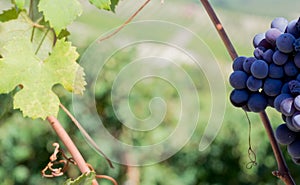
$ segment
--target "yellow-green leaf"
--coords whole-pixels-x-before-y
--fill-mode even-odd
[[[80,4],[77,0],[40,0],[38,7],[39,11],[43,12],[46,21],[49,21],[50,26],[55,30],[56,35],[57,35],[77,18],[82,12],[82,8]]]
[[[28,19],[25,15],[21,14],[18,19],[9,21],[4,23],[0,23],[0,53],[3,58],[0,59],[0,93],[7,93],[13,90],[17,86],[21,85],[23,88],[14,95],[14,108],[19,109],[23,112],[23,115],[33,118],[40,118],[44,119],[51,115],[56,116],[59,108],[59,99],[56,94],[52,91],[52,87],[56,84],[61,84],[68,90],[78,94],[83,93],[85,84],[83,70],[76,62],[78,55],[76,48],[71,46],[71,43],[64,40],[57,40],[56,45],[52,48],[53,36],[47,34],[51,33],[43,29],[39,29],[35,28],[35,35],[31,40],[31,35],[33,27],[32,23]],[[41,40],[44,43],[41,45]]]

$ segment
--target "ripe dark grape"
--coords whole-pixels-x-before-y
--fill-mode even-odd
[[[289,84],[289,88],[291,92],[291,94],[295,95],[299,95],[300,93],[300,82],[296,80],[293,80],[288,83]]]
[[[296,138],[297,134],[289,129],[286,124],[282,124],[278,126],[275,132],[275,135],[276,139],[280,144],[285,145],[291,144]]]
[[[278,50],[277,49],[274,53],[272,58],[275,64],[280,65],[284,65],[288,60],[289,56],[287,54],[283,53]]]
[[[252,64],[250,69],[251,73],[255,78],[262,79],[266,78],[268,74],[269,68],[268,70],[268,65],[265,61],[261,60],[257,60],[252,63],[254,64]]]
[[[252,57],[247,58],[244,62],[243,67],[243,69],[245,72],[250,74],[252,72],[250,70],[252,65],[255,60],[256,62],[256,58]]]
[[[278,17],[274,19],[271,23],[271,28],[276,28],[282,32],[283,32],[285,31],[288,24],[289,23],[288,20],[282,17]]]
[[[271,44],[274,46],[276,45],[276,39],[282,34],[281,31],[276,28],[272,28],[268,30],[265,34],[266,40]]]
[[[267,78],[264,83],[263,89],[265,94],[269,96],[277,96],[281,91],[282,83],[281,81],[277,79]]]
[[[300,68],[300,52],[299,52],[295,55],[294,60],[294,62],[297,67]]]
[[[295,108],[293,104],[294,102],[294,98],[287,98],[283,100],[280,105],[280,112],[286,116],[292,116],[295,112],[296,109]]]
[[[232,67],[234,71],[243,71],[243,65],[244,61],[248,58],[247,57],[241,56],[239,57],[237,57],[233,62],[233,63]]]
[[[261,88],[262,88],[263,82],[263,81],[252,76],[250,76],[247,80],[246,85],[249,90],[252,91],[256,92],[257,91]]]
[[[248,101],[248,105],[247,103],[249,109],[253,112],[260,112],[264,110],[266,109],[264,108],[266,108],[268,104],[267,100],[262,94],[258,93],[253,93],[255,94],[251,94]]]
[[[230,96],[230,100],[233,105],[237,107],[241,107],[246,105],[248,101],[249,97],[249,94],[247,90],[241,90],[235,89],[231,92]]]
[[[284,99],[290,98],[293,96],[290,94],[281,94],[277,96],[274,101],[274,107],[277,111],[281,112],[280,106],[282,102]]]
[[[281,35],[276,39],[276,46],[278,49],[280,51],[284,53],[290,53],[294,50],[294,46],[293,45],[295,41],[295,37],[291,34],[289,33],[285,33]]]
[[[300,158],[300,140],[298,139],[295,140],[295,141],[288,145],[287,150],[288,148],[288,153],[290,154],[292,158]]]
[[[299,95],[295,97],[294,100],[294,105],[297,110],[300,111],[300,95]]]
[[[283,77],[284,77],[284,71],[282,66],[277,65],[273,63],[269,65],[269,77],[273,78],[280,79]]]
[[[289,87],[289,83],[288,82],[284,84],[283,85],[281,89],[281,94],[291,94],[290,88]]]
[[[265,51],[262,55],[262,59],[268,63],[271,64],[273,61],[272,57],[273,58],[274,51],[271,49],[269,49]]]
[[[300,112],[296,112],[292,117],[292,127],[299,132],[300,130]]]
[[[300,39],[298,39],[300,38],[296,39],[293,45],[294,45],[294,49],[297,53],[298,52],[300,51]]]
[[[299,37],[300,35],[299,31],[297,27],[297,24],[298,20],[296,19],[291,21],[290,21],[287,27],[286,32],[291,34],[295,37]]]
[[[246,86],[246,82],[248,78],[248,76],[245,72],[241,71],[234,71],[230,76],[229,81],[232,87],[234,87],[236,89],[244,89]]]
[[[253,46],[256,48],[263,39],[265,39],[265,33],[258,33],[260,34],[256,34],[253,39]]]
[[[283,69],[284,67],[284,71],[287,76],[292,77],[298,75],[298,69],[296,65],[295,65],[293,61],[289,61],[284,65]]]

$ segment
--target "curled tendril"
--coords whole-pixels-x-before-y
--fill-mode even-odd
[[[256,155],[252,148],[251,143],[251,122],[249,117],[246,111],[244,111],[247,119],[249,128],[248,137],[248,146],[249,144],[248,153],[248,157],[250,161],[246,164],[246,168],[249,169],[253,168],[252,167],[257,165]]]
[[[49,157],[50,160],[46,167],[41,171],[43,177],[51,178],[60,176],[64,175],[64,174],[67,169],[69,165],[69,163],[75,164],[76,166],[76,162],[71,158],[68,158],[65,154],[59,147],[60,147],[58,143],[54,143],[52,144],[55,148],[53,154]],[[63,158],[64,159],[58,160],[57,154],[61,154],[61,155]],[[62,165],[62,167],[57,167],[55,166],[60,166],[58,165]]]

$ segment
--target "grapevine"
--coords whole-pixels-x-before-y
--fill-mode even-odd
[[[221,24],[214,13],[208,2],[203,0],[202,2],[205,6],[217,28],[231,56],[234,61],[232,67],[234,71],[230,76],[229,80],[231,85],[234,89],[229,96],[232,104],[237,107],[242,107],[243,111],[255,112],[259,113],[267,131],[278,165],[279,170],[272,173],[276,176],[280,178],[287,184],[295,184],[289,172],[277,143],[274,138],[274,134],[265,110],[267,106],[271,106],[283,114],[284,121],[290,120],[288,124],[279,126],[276,131],[276,137],[279,143],[284,144],[288,144],[288,148],[289,154],[293,157],[293,161],[297,164],[300,156],[299,145],[297,138],[297,116],[299,113],[295,111],[297,106],[296,101],[294,104],[294,99],[299,93],[299,83],[297,80],[298,76],[297,55],[299,44],[297,39],[300,35],[300,20],[296,19],[290,22],[284,18],[280,17],[274,19],[271,24],[271,28],[263,34],[257,34],[252,41],[255,48],[253,57],[238,56],[234,49]]]
[[[46,120],[51,126],[72,157],[68,157],[58,143],[52,143],[55,148],[49,162],[41,172],[43,177],[52,178],[65,175],[70,165],[76,165],[82,174],[75,179],[68,179],[64,184],[98,184],[97,179],[106,179],[115,185],[119,184],[113,178],[107,175],[97,175],[93,165],[87,163],[71,138],[58,119],[58,113],[61,109],[72,121],[92,146],[101,154],[107,162],[109,167],[113,168],[113,163],[93,140],[67,108],[62,103],[59,95],[53,91],[53,87],[59,83],[65,90],[81,96],[86,89],[85,69],[76,62],[80,57],[76,47],[67,39],[69,35],[68,26],[82,14],[82,8],[79,0],[12,0],[12,9],[4,10],[0,17],[0,73],[2,77],[0,81],[0,94],[8,94],[13,97],[13,108],[21,111],[24,117]],[[252,57],[239,56],[226,33],[224,28],[210,4],[207,0],[199,0],[204,6],[227,49],[229,54],[233,61],[232,67],[233,71],[229,78],[229,82],[233,89],[230,94],[230,101],[234,106],[242,109],[246,114],[249,125],[248,153],[250,161],[246,166],[248,168],[257,165],[255,153],[252,149],[250,137],[251,131],[251,124],[247,112],[253,112],[258,113],[265,128],[278,165],[278,170],[274,171],[273,175],[279,178],[287,185],[295,184],[284,159],[279,144],[286,146],[288,153],[295,164],[300,165],[300,56],[300,18],[290,21],[282,17],[275,18],[270,24],[270,29],[262,33],[257,34],[253,39],[254,52]],[[97,40],[99,44],[115,36],[123,29],[149,4],[151,0],[145,0],[141,7],[136,11],[122,24],[110,34],[104,36]],[[101,10],[114,12],[119,0],[89,0],[89,3]],[[266,111],[267,107],[275,108],[282,116],[283,124],[279,125],[274,133]],[[134,178],[138,183],[139,173],[133,170]],[[133,169],[128,167],[128,172]]]

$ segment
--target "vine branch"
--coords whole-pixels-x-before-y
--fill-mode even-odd
[[[295,183],[290,173],[286,163],[282,154],[282,152],[274,136],[274,133],[269,120],[267,113],[264,111],[259,113],[259,115],[267,133],[267,135],[270,141],[274,155],[278,165],[278,171],[273,172],[272,174],[277,177],[281,179],[286,185],[295,185]],[[237,56],[238,58],[238,55],[233,45],[225,31],[214,10],[208,1],[209,0],[200,0],[208,14],[223,42],[226,47],[228,52],[232,59],[233,61]]]
[[[76,119],[68,110],[64,105],[60,104],[60,106],[62,109],[72,121],[81,132],[84,136],[97,151],[102,154],[105,159],[106,159],[109,164],[111,168],[114,168],[112,163],[110,159],[102,152],[95,142],[86,131]]]
[[[49,116],[48,118],[47,116],[47,120],[50,124],[56,133],[72,156],[74,160],[77,164],[79,169],[82,173],[87,173],[91,171],[88,166],[81,154],[72,140],[68,134],[57,119],[57,118],[53,116]],[[93,185],[98,185],[98,183],[94,178],[93,183]]]
[[[134,19],[142,10],[151,0],[146,0],[144,4],[131,16],[130,16],[128,20],[127,20],[118,28],[113,32],[110,34],[104,37],[99,39],[98,42],[101,42],[110,38],[117,34],[119,32]]]

